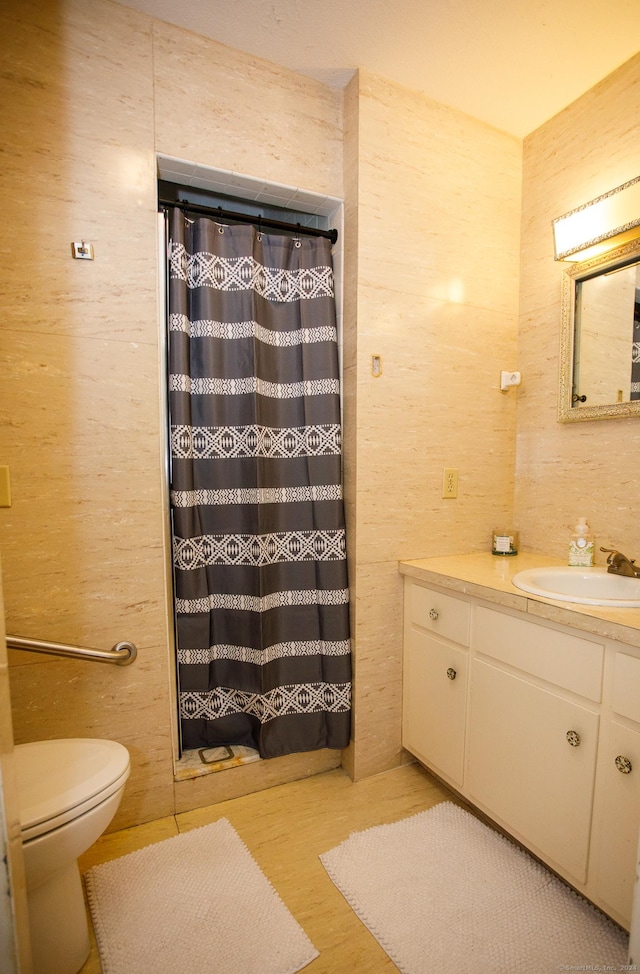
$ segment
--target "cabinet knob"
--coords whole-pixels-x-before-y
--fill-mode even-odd
[[[620,755],[615,758],[615,763],[617,770],[624,774],[629,774],[632,770],[632,762],[625,756]]]
[[[581,741],[579,733],[573,730],[569,730],[566,735],[566,738],[568,742],[572,747],[576,747],[580,745]]]
[[[433,608],[431,608],[429,612],[429,616],[431,620],[436,621],[439,617],[439,613],[437,609]]]
[[[449,667],[446,672],[447,678],[454,681],[457,675],[457,671],[453,667]]]

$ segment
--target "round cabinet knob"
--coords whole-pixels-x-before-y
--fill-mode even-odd
[[[581,741],[579,733],[575,731],[571,730],[566,733],[566,738],[568,742],[572,747],[576,747],[580,745]]]
[[[630,760],[624,756],[620,755],[615,758],[615,763],[617,770],[624,774],[629,774],[632,770],[632,764]]]
[[[455,680],[457,673],[455,669],[451,667],[449,667],[446,672],[447,677],[451,680]]]
[[[429,616],[431,620],[436,621],[439,617],[439,613],[437,609],[433,608],[431,608],[429,612]]]

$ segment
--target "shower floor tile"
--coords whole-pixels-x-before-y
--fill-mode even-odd
[[[237,745],[221,746],[190,750],[185,750],[175,766],[174,775],[174,780],[181,780],[213,773],[261,760],[258,751],[249,747]]]

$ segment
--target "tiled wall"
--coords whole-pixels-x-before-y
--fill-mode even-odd
[[[31,970],[31,963],[26,896],[26,880],[20,832],[20,820],[16,778],[8,664],[5,640],[2,578],[0,572],[0,858],[0,879],[3,891],[2,902],[0,906],[0,970],[11,974]],[[12,936],[12,926],[18,937]]]
[[[351,564],[356,647],[355,706],[355,746],[349,755],[350,769],[359,778],[403,761],[400,741],[402,602],[397,560],[489,548],[492,525],[512,512],[516,396],[499,392],[500,369],[515,369],[519,248],[521,142],[464,115],[373,75],[361,73],[347,93],[345,155],[358,161],[347,182],[347,216],[357,210],[357,255],[351,257],[357,304],[357,331],[351,335],[345,357],[348,512],[355,526]],[[442,467],[459,468],[458,499],[442,500]],[[371,376],[370,357],[382,356],[382,376]]]
[[[558,425],[556,420],[562,262],[554,262],[551,220],[640,174],[640,55],[636,56],[524,140],[522,259],[518,366],[524,379],[518,395],[518,425],[515,521],[524,548],[565,557],[569,534],[578,516],[586,516],[596,538],[597,562],[604,563],[605,557],[598,547],[618,547],[630,557],[640,557],[640,524],[637,507],[640,472],[640,422],[635,418]]]
[[[0,462],[10,464],[14,506],[0,510],[0,550],[3,560],[7,630],[13,634],[105,648],[126,637],[138,645],[138,659],[128,668],[12,652],[10,666],[14,729],[17,742],[59,736],[103,736],[121,740],[131,751],[133,770],[115,826],[142,821],[335,766],[340,752],[319,752],[278,759],[174,785],[161,480],[155,152],[159,152],[334,196],[342,197],[342,93],[158,22],[107,0],[12,0],[2,5],[3,67],[0,96],[5,107],[3,130],[2,288]],[[94,245],[94,262],[72,260],[70,242],[84,238]]]
[[[13,507],[0,510],[0,532],[7,630],[16,635],[105,648],[126,637],[140,650],[135,666],[120,667],[11,653],[11,684],[15,737],[18,742],[59,736],[105,736],[121,740],[131,752],[134,769],[123,805],[122,821],[143,820],[173,809],[170,712],[167,675],[158,393],[158,350],[152,38],[149,21],[111,3],[16,2],[2,5],[4,70],[2,79],[5,215],[0,227],[3,254],[2,413],[0,454],[11,470]],[[85,239],[94,245],[95,261],[72,260],[71,241]]]

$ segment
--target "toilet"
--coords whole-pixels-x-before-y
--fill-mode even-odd
[[[119,806],[130,769],[129,753],[123,745],[109,740],[77,738],[44,741],[17,745],[14,750],[16,764],[21,833],[25,865],[28,910],[34,974],[76,974],[86,961],[90,948],[88,924],[81,880],[77,860],[106,830]]]

